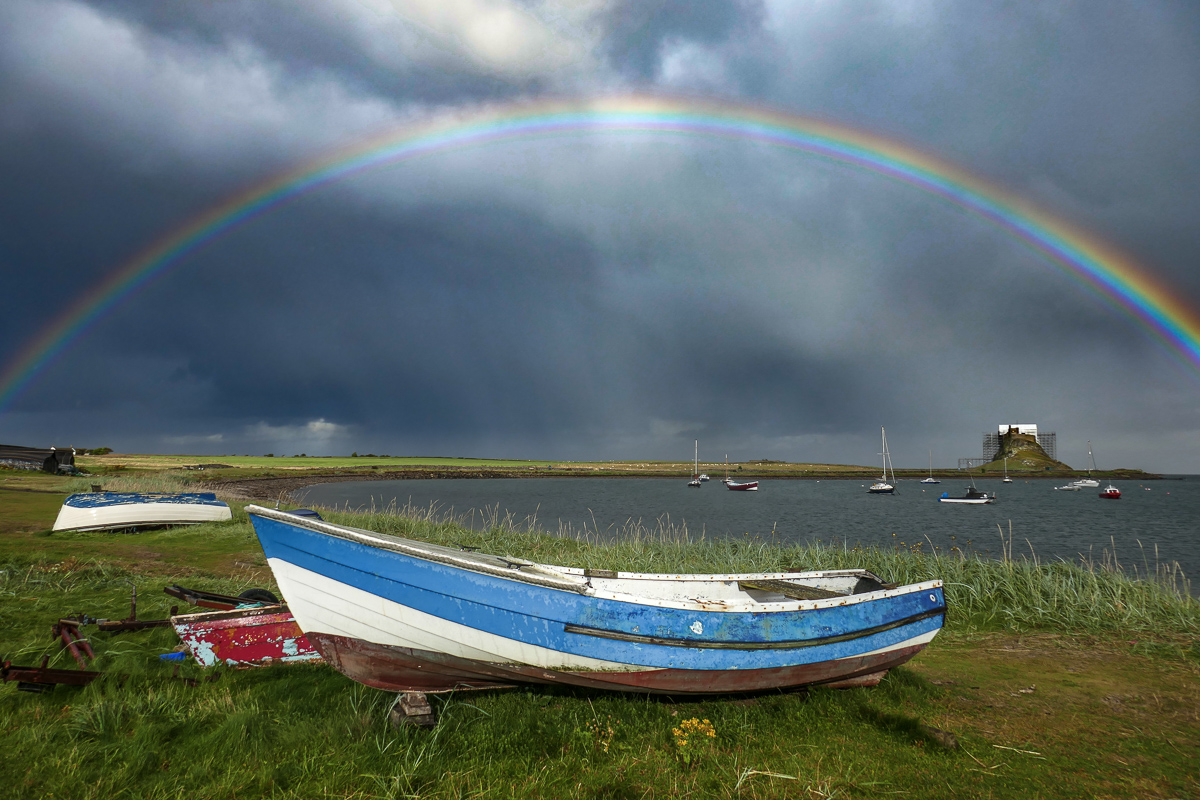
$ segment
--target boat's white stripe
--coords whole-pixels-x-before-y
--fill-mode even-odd
[[[564,653],[498,636],[418,611],[279,559],[271,558],[269,563],[289,607],[302,630],[360,639],[380,644],[427,650],[480,661],[526,664],[550,669],[597,670],[632,672],[654,669]]]
[[[921,646],[928,644],[936,636],[940,629],[938,628],[886,647],[856,655],[851,658],[881,654],[901,649],[920,645]]]

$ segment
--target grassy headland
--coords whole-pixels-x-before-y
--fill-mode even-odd
[[[683,701],[546,689],[456,695],[436,700],[441,721],[434,731],[392,729],[386,718],[391,696],[353,684],[323,664],[205,672],[187,662],[178,673],[156,657],[177,644],[169,629],[110,635],[87,629],[104,676],[89,687],[31,695],[0,687],[0,718],[9,746],[0,749],[0,782],[13,797],[404,797],[949,797],[1192,797],[1200,793],[1200,608],[1177,573],[1161,570],[1150,580],[1135,580],[1110,559],[1088,564],[1042,563],[1020,557],[995,560],[960,552],[930,554],[921,548],[865,549],[775,546],[761,538],[688,541],[679,529],[631,529],[617,542],[571,538],[530,530],[503,518],[477,532],[427,510],[395,509],[374,515],[325,514],[336,522],[571,566],[648,571],[744,571],[862,566],[904,583],[936,576],[944,580],[950,613],[946,629],[925,652],[873,689],[809,691]],[[47,532],[64,495],[94,480],[23,476],[0,499],[0,657],[31,666],[50,653],[53,666],[74,666],[49,638],[49,624],[71,613],[118,619],[128,615],[130,583],[138,586],[140,618],[161,617],[173,602],[160,588],[176,582],[227,592],[274,585],[240,502],[230,523],[131,534]],[[136,468],[104,475],[106,489],[201,489],[208,472]],[[714,734],[683,742],[691,719],[708,722]]]
[[[692,474],[692,462],[551,462],[497,459],[396,457],[368,455],[356,457],[264,456],[175,456],[114,454],[76,457],[80,467],[94,476],[93,480],[80,480],[70,485],[73,490],[86,491],[90,485],[105,485],[106,479],[142,476],[195,490],[223,492],[237,499],[286,498],[291,491],[320,482],[396,479],[451,478],[646,477],[678,478]],[[728,464],[730,475],[739,479],[859,479],[876,477],[880,468],[852,465],[755,460]],[[1008,473],[1019,478],[1071,479],[1085,474],[1058,462],[1010,463]],[[1094,473],[1101,479],[1149,480],[1159,477],[1139,470],[1121,470]],[[726,463],[700,463],[700,469],[717,479],[725,475]],[[929,473],[927,469],[896,470],[900,479],[923,478]],[[1001,462],[994,462],[972,472],[992,477],[1001,472]],[[945,478],[963,477],[961,471],[934,469],[934,476]],[[0,488],[21,485],[21,478],[9,473]]]

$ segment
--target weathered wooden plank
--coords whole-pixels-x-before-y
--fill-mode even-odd
[[[739,581],[738,584],[740,589],[754,589],[762,591],[777,593],[792,599],[805,600],[817,600],[846,596],[841,593],[803,584],[794,583],[789,581],[766,579],[758,579],[751,581]]]

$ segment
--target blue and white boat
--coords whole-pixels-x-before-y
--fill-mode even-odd
[[[555,684],[644,693],[697,695],[757,691],[814,684],[872,686],[890,669],[911,659],[933,639],[944,622],[945,604],[941,580],[896,586],[865,570],[713,575],[661,575],[559,567],[444,547],[311,519],[252,505],[246,507],[282,594],[304,633],[329,664],[359,683],[390,691],[433,692],[533,684]]]
[[[88,531],[162,526],[227,521],[231,520],[231,512],[227,504],[218,500],[214,493],[150,493],[92,492],[72,494],[65,499],[53,527],[53,531]]]

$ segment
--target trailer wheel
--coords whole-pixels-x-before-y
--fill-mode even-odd
[[[252,588],[244,591],[239,594],[239,598],[251,601],[255,601],[272,604],[279,604],[278,598],[268,590],[260,588]]]

